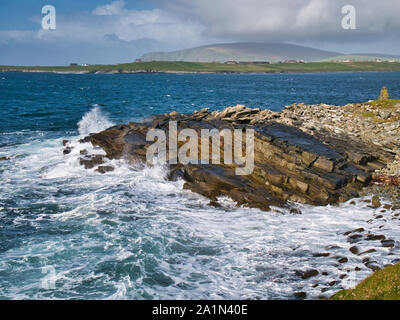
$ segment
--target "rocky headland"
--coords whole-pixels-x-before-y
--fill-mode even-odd
[[[107,163],[107,159],[123,159],[135,165],[146,163],[146,151],[153,142],[146,141],[146,135],[149,129],[160,129],[168,133],[169,121],[176,121],[179,129],[190,128],[199,132],[203,129],[254,129],[254,172],[247,176],[239,176],[235,174],[236,165],[170,164],[169,168],[171,180],[182,179],[186,182],[184,188],[208,197],[211,205],[218,205],[218,198],[225,196],[244,206],[270,210],[271,206],[290,207],[292,202],[316,205],[336,204],[359,196],[377,188],[391,194],[398,192],[400,172],[400,100],[390,100],[386,96],[377,100],[344,106],[295,104],[288,106],[281,112],[248,108],[240,105],[213,112],[205,109],[189,114],[180,114],[176,112],[155,116],[141,122],[115,126],[99,133],[95,133],[81,140],[102,148],[106,152],[105,156],[89,154],[87,150],[81,150],[80,163],[88,169],[96,168],[98,172],[105,173],[114,169]],[[221,155],[225,146],[221,143]],[[67,141],[65,153],[69,152]]]
[[[237,164],[168,164],[170,180],[185,180],[184,188],[209,198],[211,206],[220,206],[219,197],[229,197],[239,205],[264,210],[276,210],[280,207],[295,215],[303,213],[297,203],[316,205],[337,204],[359,196],[371,195],[364,199],[349,201],[347,205],[363,206],[374,211],[373,218],[361,227],[340,234],[346,241],[345,250],[335,244],[326,247],[324,252],[313,252],[314,259],[327,259],[324,264],[292,271],[304,286],[303,291],[294,293],[295,299],[307,299],[310,286],[321,291],[321,300],[330,297],[323,294],[334,288],[343,289],[342,282],[350,279],[350,271],[352,276],[366,269],[375,272],[385,267],[385,272],[399,261],[397,254],[399,243],[394,236],[384,232],[384,225],[399,222],[400,196],[400,100],[390,99],[385,87],[378,100],[341,106],[321,104],[309,105],[298,103],[285,107],[281,113],[238,105],[219,111],[200,110],[190,114],[180,114],[176,112],[154,116],[141,122],[118,125],[101,132],[90,134],[79,142],[93,144],[95,150],[101,148],[104,154],[92,154],[87,146],[64,141],[64,154],[70,154],[73,148],[79,148],[80,164],[86,168],[104,174],[114,170],[113,162],[108,160],[122,159],[139,168],[147,163],[146,154],[153,142],[145,141],[149,129],[160,129],[167,134],[167,145],[170,121],[176,122],[179,130],[190,128],[200,134],[201,129],[238,129],[244,132],[248,128],[254,129],[254,171],[249,175],[236,175]],[[393,285],[384,279],[382,289],[362,289],[360,294],[371,292],[389,292]],[[379,263],[375,253],[387,250],[387,264]],[[334,299],[353,297],[354,291],[343,291]],[[333,277],[328,266],[333,266],[341,272],[340,276]],[[350,269],[345,266],[359,259],[357,266]],[[220,143],[221,159],[224,154],[224,144]]]

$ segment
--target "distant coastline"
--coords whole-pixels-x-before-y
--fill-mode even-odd
[[[285,63],[262,65],[251,64],[247,65],[232,65],[220,63],[203,63],[181,62],[137,62],[117,65],[60,66],[49,67],[41,66],[0,66],[0,72],[48,73],[71,74],[125,74],[150,73],[198,74],[225,73],[257,73],[261,74],[270,73],[315,73],[348,72],[400,72],[400,62],[323,62],[301,63]]]

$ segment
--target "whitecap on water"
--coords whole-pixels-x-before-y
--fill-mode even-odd
[[[109,121],[106,115],[104,115],[100,108],[96,106],[83,116],[83,118],[78,122],[79,130],[79,134],[82,136],[86,136],[92,133],[96,133],[104,130],[115,125],[110,121]]]
[[[348,202],[339,206],[320,207],[297,205],[303,214],[295,216],[285,209],[277,208],[270,212],[238,207],[229,199],[220,199],[221,208],[208,207],[209,200],[183,189],[183,181],[172,182],[166,180],[167,170],[163,166],[132,168],[122,160],[114,161],[115,171],[102,175],[79,165],[79,150],[92,148],[89,144],[80,144],[77,137],[66,137],[74,148],[70,155],[63,156],[62,140],[46,140],[13,147],[14,153],[25,154],[6,164],[8,169],[1,173],[0,198],[0,213],[3,219],[13,219],[7,226],[11,234],[23,234],[6,240],[13,245],[0,252],[0,297],[26,298],[167,299],[260,299],[292,298],[295,291],[306,291],[309,298],[328,297],[342,288],[362,280],[372,272],[362,261],[368,257],[378,265],[383,266],[399,258],[399,244],[387,249],[378,241],[361,240],[354,245],[344,233],[359,228],[364,228],[363,235],[378,234],[397,241],[400,237],[400,225],[396,210],[383,212],[368,207],[363,198],[356,200],[354,205]],[[81,119],[79,126],[81,136],[113,125],[99,108],[94,108]],[[40,285],[44,276],[41,271],[43,265],[53,266],[58,275],[55,290],[44,290]],[[295,273],[309,269],[319,270],[318,276],[304,280]],[[348,250],[356,244],[363,252],[373,248],[375,251],[363,256],[354,255]],[[345,264],[337,261],[344,257],[348,259]],[[330,256],[317,256],[327,252]]]

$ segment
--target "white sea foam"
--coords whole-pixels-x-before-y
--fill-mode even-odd
[[[13,147],[13,154],[22,154],[1,165],[6,169],[1,173],[0,198],[0,215],[2,219],[13,219],[10,228],[22,233],[16,244],[0,252],[0,297],[13,298],[166,299],[220,299],[293,298],[293,292],[306,291],[310,298],[332,295],[342,287],[362,280],[372,272],[361,261],[367,256],[381,266],[399,259],[399,244],[394,248],[383,248],[380,242],[363,240],[356,244],[350,244],[344,232],[364,227],[366,233],[383,234],[389,239],[399,240],[400,236],[400,223],[395,211],[380,212],[382,209],[372,209],[360,198],[354,206],[348,202],[339,206],[320,207],[297,205],[304,214],[296,215],[277,207],[271,212],[236,207],[234,202],[225,198],[220,199],[221,208],[209,207],[207,199],[183,189],[183,181],[168,182],[166,168],[160,165],[140,169],[131,167],[122,160],[111,162],[116,171],[102,175],[79,165],[80,149],[87,149],[93,152],[104,152],[86,144],[80,144],[77,137],[68,137],[73,148],[71,154],[63,156],[62,139],[34,142]],[[104,129],[112,123],[98,109],[85,115],[80,123],[81,134]],[[41,267],[48,265],[55,268],[57,280],[55,290],[43,290],[40,286],[43,276]],[[296,274],[296,270],[316,269],[321,273],[316,277],[304,281]],[[358,245],[362,251],[373,248],[377,251],[361,257],[351,254],[349,247]],[[315,257],[314,253],[330,252],[330,257]],[[343,265],[337,261],[342,257],[347,257],[349,261]],[[360,268],[360,272],[353,272],[356,267]],[[27,274],[21,282],[21,274]],[[331,287],[331,281],[338,281]]]
[[[82,136],[88,135],[91,133],[96,133],[104,130],[114,125],[102,112],[100,108],[97,106],[92,108],[89,112],[85,114],[78,124],[79,128],[79,134]]]

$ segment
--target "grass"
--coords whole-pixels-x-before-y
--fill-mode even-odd
[[[394,63],[384,62],[380,63],[374,62],[358,62],[346,63],[322,62],[287,64],[253,65],[229,65],[218,63],[204,63],[178,62],[142,62],[113,65],[92,65],[84,67],[82,66],[56,66],[52,67],[36,66],[0,66],[0,71],[30,71],[53,72],[88,72],[90,73],[103,72],[196,72],[229,73],[302,73],[325,72],[337,72],[378,71],[400,71],[400,63]]]
[[[400,99],[387,99],[383,100],[376,100],[368,102],[362,103],[361,108],[351,114],[356,117],[360,117],[365,118],[372,119],[379,123],[387,123],[399,121],[399,116],[393,116],[388,119],[384,119],[380,118],[377,114],[372,111],[366,110],[367,108],[371,110],[370,106],[374,109],[390,110],[391,109],[400,109]]]
[[[335,300],[400,300],[400,264],[386,267],[382,270],[376,272],[371,276],[359,284],[355,289],[345,290],[339,292],[330,299]]]
[[[364,103],[377,108],[384,109],[390,109],[400,107],[400,99],[386,99],[384,100],[375,100],[370,102]]]
[[[374,113],[370,112],[364,112],[360,114],[362,115],[361,116],[365,118],[373,118],[375,117]]]

